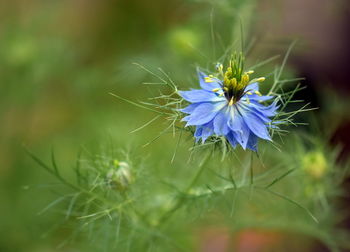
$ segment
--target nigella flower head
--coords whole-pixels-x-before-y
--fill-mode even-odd
[[[182,120],[187,122],[186,126],[195,126],[196,128],[194,135],[197,142],[201,139],[204,143],[209,136],[224,136],[233,147],[236,147],[238,143],[242,148],[257,151],[257,142],[259,138],[272,141],[268,129],[274,127],[271,121],[271,117],[275,116],[278,108],[276,99],[268,106],[263,105],[261,102],[272,100],[274,96],[263,96],[259,91],[259,82],[266,80],[263,77],[251,80],[249,76],[254,72],[252,71],[243,72],[244,63],[242,54],[236,55],[231,58],[226,71],[224,73],[222,64],[217,65],[218,74],[214,75],[207,75],[202,72],[198,71],[199,80],[201,89],[195,89],[188,91],[179,91],[179,96],[192,104],[180,110],[187,115]]]

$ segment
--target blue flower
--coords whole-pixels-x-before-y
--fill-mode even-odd
[[[181,109],[182,113],[189,114],[182,119],[187,122],[186,126],[195,126],[196,128],[194,135],[197,142],[202,139],[203,144],[207,138],[214,135],[219,136],[224,136],[234,148],[238,143],[242,148],[257,151],[257,142],[259,138],[271,141],[268,128],[273,127],[270,118],[276,115],[276,111],[278,108],[276,99],[270,106],[265,106],[260,102],[270,100],[274,96],[262,96],[259,91],[259,87],[258,82],[264,81],[264,78],[260,78],[249,81],[249,76],[254,71],[242,72],[243,64],[236,60],[231,60],[230,65],[225,73],[222,72],[222,65],[218,66],[219,75],[223,76],[223,80],[211,75],[207,75],[199,71],[198,72],[201,89],[195,89],[188,91],[179,91],[180,96],[191,104],[185,108]]]

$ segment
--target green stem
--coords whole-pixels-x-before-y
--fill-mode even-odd
[[[172,214],[178,210],[182,205],[182,204],[186,198],[185,196],[181,196],[177,201],[175,205],[168,211],[159,219],[158,226],[162,224],[168,219],[172,216]],[[187,195],[195,184],[196,184],[198,180],[202,174],[204,170],[204,165],[208,159],[209,155],[210,154],[208,154],[199,165],[199,169],[196,174],[187,187],[184,192],[184,195]]]
[[[254,179],[253,164],[253,152],[251,152],[250,168],[250,185],[253,185]]]
[[[204,162],[203,162],[194,178],[193,178],[191,182],[185,191],[187,194],[191,189],[197,182],[204,170]]]

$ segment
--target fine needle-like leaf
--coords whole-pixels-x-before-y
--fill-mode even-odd
[[[289,197],[276,192],[269,189],[263,188],[258,188],[266,191],[287,201],[297,206],[302,209],[317,223],[319,223],[318,219],[312,214],[310,210],[300,204],[294,200],[290,198]]]
[[[160,111],[144,106],[140,104],[124,98],[113,93],[108,93],[111,95],[117,98],[133,105],[147,110],[155,112],[160,114],[164,115],[167,114]]]
[[[265,187],[267,189],[269,188],[284,178],[290,174],[294,171],[295,171],[294,167],[293,169],[291,169],[285,172],[285,173],[278,177],[273,180],[270,184]]]
[[[143,125],[138,128],[135,129],[130,132],[130,133],[134,133],[146,127],[151,124],[151,123],[155,121],[159,118],[160,118],[160,115],[158,115]]]

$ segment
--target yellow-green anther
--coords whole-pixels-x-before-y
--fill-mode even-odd
[[[213,79],[209,77],[205,77],[204,79],[206,80],[204,81],[208,83],[213,82]]]
[[[230,81],[230,80],[226,75],[224,78],[224,85],[227,86],[229,85]]]
[[[262,95],[259,91],[255,91],[254,93],[260,96],[262,96]]]
[[[240,90],[244,89],[245,86],[241,83],[238,83],[236,87],[237,90]]]
[[[257,82],[261,82],[265,80],[263,77],[250,80],[250,75],[255,72],[252,70],[244,71],[244,58],[242,53],[234,53],[228,63],[229,64],[224,73],[223,70],[223,65],[219,63],[216,66],[216,68],[219,72],[223,79],[223,84],[221,88],[216,88],[211,91],[215,92],[215,93],[222,89],[222,92],[218,95],[227,97],[227,99],[230,106],[237,102],[240,98],[246,94],[252,95],[254,91],[248,92],[244,89],[251,83]],[[249,104],[250,102],[248,96],[246,100]],[[211,75],[208,76],[212,78],[216,78]],[[256,94],[261,95],[260,92]],[[213,81],[211,78],[210,82]]]
[[[236,78],[232,78],[230,82],[231,86],[234,88],[236,88],[237,84],[237,82]]]
[[[249,82],[249,75],[248,74],[244,74],[243,76],[242,74],[242,78],[241,82],[243,86],[246,86]]]
[[[220,63],[217,64],[217,69],[218,71],[222,71],[223,69],[223,65]]]

